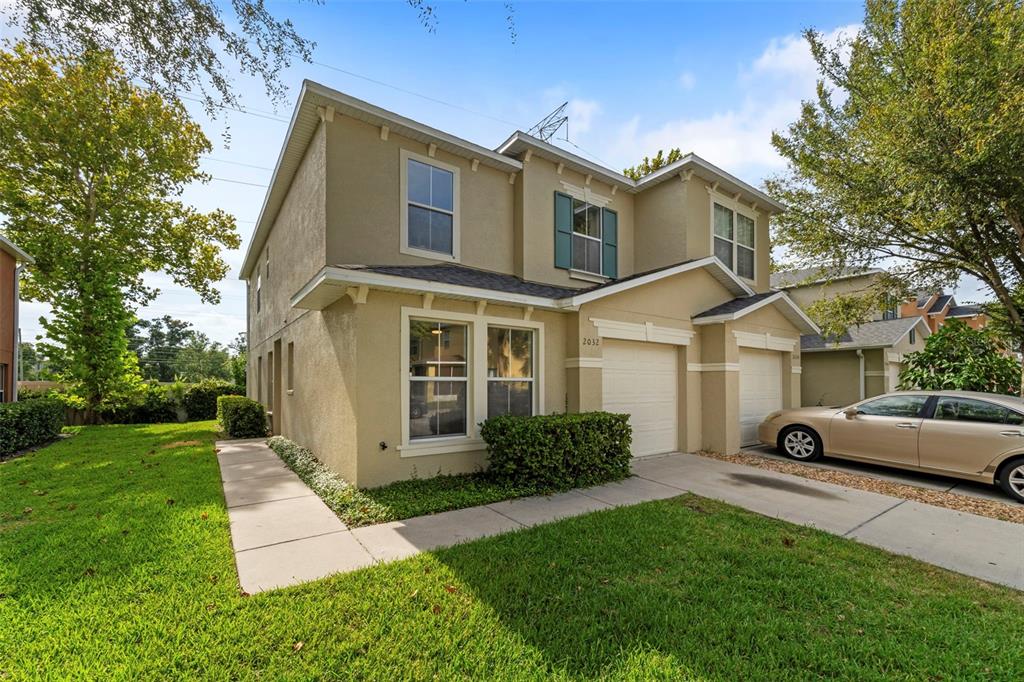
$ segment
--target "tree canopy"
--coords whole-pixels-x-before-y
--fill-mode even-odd
[[[926,340],[924,349],[907,355],[899,377],[900,389],[983,391],[1011,395],[1019,394],[1021,370],[1019,361],[1003,353],[999,345],[990,333],[973,329],[960,319],[950,319]]]
[[[868,0],[863,28],[853,37],[831,45],[813,30],[805,34],[820,73],[816,100],[803,103],[801,115],[786,131],[773,135],[773,144],[788,163],[788,171],[767,181],[768,192],[787,206],[788,211],[774,220],[774,241],[799,265],[838,269],[863,266],[885,266],[906,290],[935,290],[954,287],[964,275],[974,276],[991,290],[1019,335],[1024,337],[1024,309],[1020,293],[1024,279],[1024,81],[1024,4],[1011,0]]]
[[[663,150],[659,150],[656,155],[652,158],[645,156],[641,162],[634,166],[623,169],[623,174],[635,181],[665,166],[669,165],[682,158],[682,154],[679,148],[672,148],[666,156]]]
[[[59,56],[18,43],[13,50],[0,52],[0,212],[7,215],[6,233],[36,259],[24,279],[22,293],[28,299],[48,302],[53,308],[52,319],[41,321],[49,339],[61,347],[68,377],[92,408],[116,393],[129,390],[138,378],[136,355],[128,350],[126,332],[135,320],[133,309],[150,301],[158,293],[143,282],[146,272],[164,272],[177,284],[195,290],[204,302],[217,302],[220,294],[213,285],[227,274],[228,266],[221,256],[222,248],[237,248],[240,242],[233,218],[220,210],[203,214],[178,200],[185,185],[209,179],[198,170],[199,157],[210,149],[209,141],[179,103],[166,101],[159,94],[134,84],[111,52],[90,52],[78,57]]]

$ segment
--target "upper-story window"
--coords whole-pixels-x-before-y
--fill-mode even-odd
[[[402,217],[402,252],[426,257],[453,260],[458,260],[458,169],[425,157],[419,157],[403,150],[402,157],[403,212]]]
[[[572,249],[572,269],[598,274],[602,274],[602,211],[600,207],[589,204],[579,199],[572,198],[573,222]]]
[[[555,192],[555,267],[584,272],[609,278],[617,278],[617,213],[607,208],[561,192]]]
[[[755,220],[718,203],[714,203],[713,219],[714,245],[714,255],[738,275],[747,279],[753,280],[755,275]]]
[[[260,312],[261,306],[261,294],[262,282],[261,275],[257,273],[255,288],[255,304],[256,312]]]

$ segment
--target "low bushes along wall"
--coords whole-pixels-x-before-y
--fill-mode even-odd
[[[0,403],[0,457],[4,457],[24,449],[39,445],[55,438],[59,435],[64,423],[64,406],[58,401],[51,398],[40,398],[22,402]]]
[[[602,412],[576,414],[539,415],[527,417],[503,416],[488,419],[482,424],[481,434],[488,447],[489,465],[488,472],[499,479],[549,490],[558,490],[593,485],[629,477],[631,430],[627,415]]]

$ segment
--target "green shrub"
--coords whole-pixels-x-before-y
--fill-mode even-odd
[[[188,421],[198,421],[217,418],[218,398],[224,395],[245,396],[245,389],[229,382],[213,379],[208,379],[186,387],[182,396],[182,404],[185,410]]]
[[[561,490],[618,480],[629,476],[631,429],[627,415],[598,412],[576,414],[541,415],[528,417],[502,416],[489,419],[483,423],[481,434],[488,447],[490,474],[499,479],[550,490]]]
[[[9,455],[18,451],[44,443],[57,437],[60,433],[64,423],[64,406],[60,401],[50,398],[36,398],[28,401],[9,403],[0,403],[0,457]]]
[[[268,431],[266,412],[260,403],[243,396],[226,395],[217,398],[217,417],[223,431],[231,438],[250,438],[266,436]]]
[[[177,422],[176,404],[170,398],[167,387],[153,381],[143,384],[138,394],[134,395],[128,402],[111,407],[102,407],[97,410],[100,420],[104,423],[117,424],[145,424]]]
[[[392,520],[393,516],[389,508],[377,502],[325,467],[310,451],[283,437],[275,436],[269,440],[268,444],[278,455],[324,502],[349,528]]]

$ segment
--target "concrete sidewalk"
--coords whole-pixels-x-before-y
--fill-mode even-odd
[[[634,461],[634,477],[624,481],[545,497],[527,498],[349,530],[270,450],[263,439],[223,442],[217,445],[241,587],[250,593],[287,586],[480,538],[603,509],[677,496],[687,492],[721,500],[765,515],[831,532],[989,581],[1024,589],[1024,526],[764,470],[696,456],[680,454]]]

